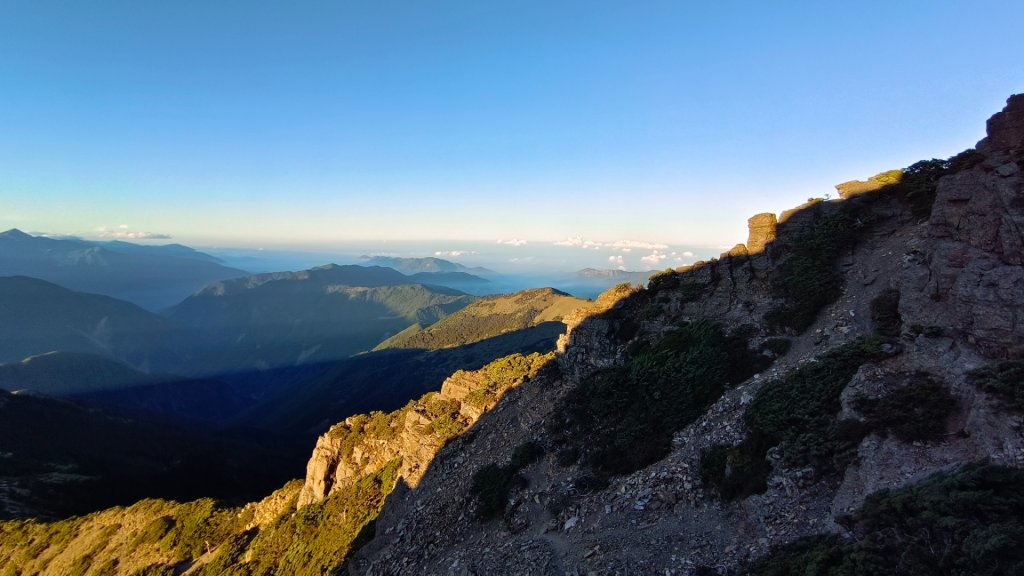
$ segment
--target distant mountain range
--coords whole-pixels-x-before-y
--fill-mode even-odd
[[[461,264],[434,257],[410,258],[379,256],[364,256],[360,256],[360,265],[367,266],[380,266],[392,268],[407,274],[414,274],[422,272],[434,273],[441,272],[462,272],[480,276],[497,275],[494,271],[481,267],[467,267]]]
[[[453,289],[414,283],[409,277],[390,268],[328,265],[305,271],[264,274],[210,284],[168,311],[167,318],[176,331],[176,339],[183,343],[191,360],[190,375],[209,375],[258,370],[336,360],[373,348],[376,344],[414,324],[427,326],[473,302],[476,298]]]
[[[27,392],[49,396],[64,396],[112,390],[121,390],[154,382],[157,378],[139,371],[119,361],[92,354],[54,351],[24,359],[20,362],[0,364],[0,389],[16,392]]]
[[[128,302],[105,296],[73,291],[43,280],[21,276],[0,277],[0,364],[20,361],[26,358],[54,351],[84,353],[117,360],[142,370],[165,367],[171,360],[166,340],[167,333],[165,319]]]
[[[106,295],[129,301],[151,310],[158,310],[177,303],[207,283],[247,275],[245,271],[224,266],[214,257],[181,245],[145,246],[120,241],[92,242],[74,238],[58,239],[30,235],[16,229],[0,233],[0,276],[28,276],[52,282],[73,290]]]
[[[605,269],[585,268],[577,271],[576,276],[580,278],[593,279],[602,281],[607,280],[612,280],[620,282],[646,283],[650,276],[658,272],[657,270],[641,271],[630,271],[615,269]]]

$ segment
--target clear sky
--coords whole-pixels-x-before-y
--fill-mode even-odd
[[[487,242],[519,240],[537,248],[578,236],[579,244],[624,241],[671,246],[726,246],[745,240],[747,216],[781,209],[833,192],[833,184],[969,148],[983,135],[984,122],[1012,93],[1024,91],[1024,1],[763,2],[480,0],[337,0],[329,2],[0,0],[0,229],[110,237],[166,236],[187,244],[324,246],[357,240],[409,240]]]

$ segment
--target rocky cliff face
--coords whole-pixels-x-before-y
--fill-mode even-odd
[[[1023,417],[973,383],[972,370],[1022,354],[1024,210],[1024,96],[1016,96],[988,124],[989,133],[974,152],[882,175],[863,185],[842,185],[842,200],[815,202],[781,214],[751,217],[749,240],[719,259],[653,278],[647,291],[619,290],[605,295],[596,310],[567,319],[569,330],[559,343],[558,371],[533,380],[475,423],[471,440],[462,439],[430,464],[416,488],[394,492],[377,521],[377,537],[347,564],[352,574],[687,574],[732,573],[784,544],[812,534],[847,534],[843,518],[860,507],[869,493],[916,484],[932,474],[982,459],[1013,467],[1024,466]],[[776,359],[772,367],[728,389],[702,415],[675,433],[667,457],[640,470],[603,479],[559,450],[560,402],[586,382],[640,368],[634,360],[684,322],[709,319],[744,337],[750,349]],[[848,447],[842,453],[826,444],[808,444],[807,436],[772,439],[764,457],[764,484],[727,499],[711,473],[709,454],[726,451],[726,478],[752,464],[739,458],[759,433],[750,413],[804,375],[811,374],[867,342],[874,351],[841,382],[833,414],[816,414],[834,423],[820,437]],[[545,457],[519,468],[525,482],[511,486],[503,515],[495,521],[477,518],[479,471],[489,465],[514,466],[520,447],[529,441],[552,449]],[[931,418],[931,436],[917,438],[881,423],[878,408],[924,390],[944,400],[935,416],[922,416],[920,400],[897,405],[898,420],[918,424]],[[817,289],[806,293],[793,276]],[[782,408],[799,413],[800,404]]]
[[[334,426],[319,438],[307,467],[307,474],[297,502],[298,508],[320,501],[332,493],[384,468],[391,460],[400,459],[399,474],[407,485],[415,486],[439,450],[452,438],[475,423],[483,413],[491,409],[506,391],[535,376],[545,363],[551,359],[549,355],[534,354],[530,356],[515,355],[498,360],[479,371],[458,371],[443,382],[440,392],[430,393],[394,412],[353,416]]]

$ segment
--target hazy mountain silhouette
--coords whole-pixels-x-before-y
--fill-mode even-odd
[[[414,274],[422,272],[463,272],[475,275],[496,275],[496,273],[486,268],[480,267],[469,267],[453,262],[435,257],[409,258],[381,256],[362,256],[360,265],[367,266],[382,266],[391,268],[407,274]]]
[[[73,238],[61,239],[33,236],[16,229],[0,233],[0,276],[20,275],[43,279],[74,290],[107,295],[129,301],[151,310],[157,310],[176,303],[207,283],[245,275],[244,271],[224,266],[215,258],[181,245],[145,246],[120,241],[106,242],[91,242]]]
[[[144,371],[173,364],[174,355],[167,345],[164,319],[131,303],[106,296],[76,292],[39,279],[16,276],[0,278],[0,363],[19,362],[28,357],[55,351],[86,353],[119,360]]]
[[[328,265],[305,271],[262,274],[208,285],[167,312],[177,340],[184,343],[189,360],[187,367],[189,375],[209,375],[293,366],[341,359],[372,348],[381,341],[413,324],[429,325],[471,303],[476,298],[452,289],[412,283],[408,277],[390,268]]]
[[[65,396],[110,390],[116,390],[154,383],[159,379],[137,370],[122,362],[93,354],[74,352],[55,351],[26,358],[20,362],[0,364],[0,389],[51,396]]]

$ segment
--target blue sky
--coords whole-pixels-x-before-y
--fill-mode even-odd
[[[202,245],[327,247],[353,241],[424,240],[431,250],[471,242],[525,239],[524,252],[572,237],[608,244],[616,241],[715,248],[744,241],[748,215],[786,209],[810,197],[833,193],[833,184],[968,148],[983,135],[984,122],[1012,93],[1024,91],[1024,3],[1007,1],[941,2],[699,2],[525,1],[143,2],[64,2],[0,0],[0,228],[109,237],[167,235],[179,242]]]

